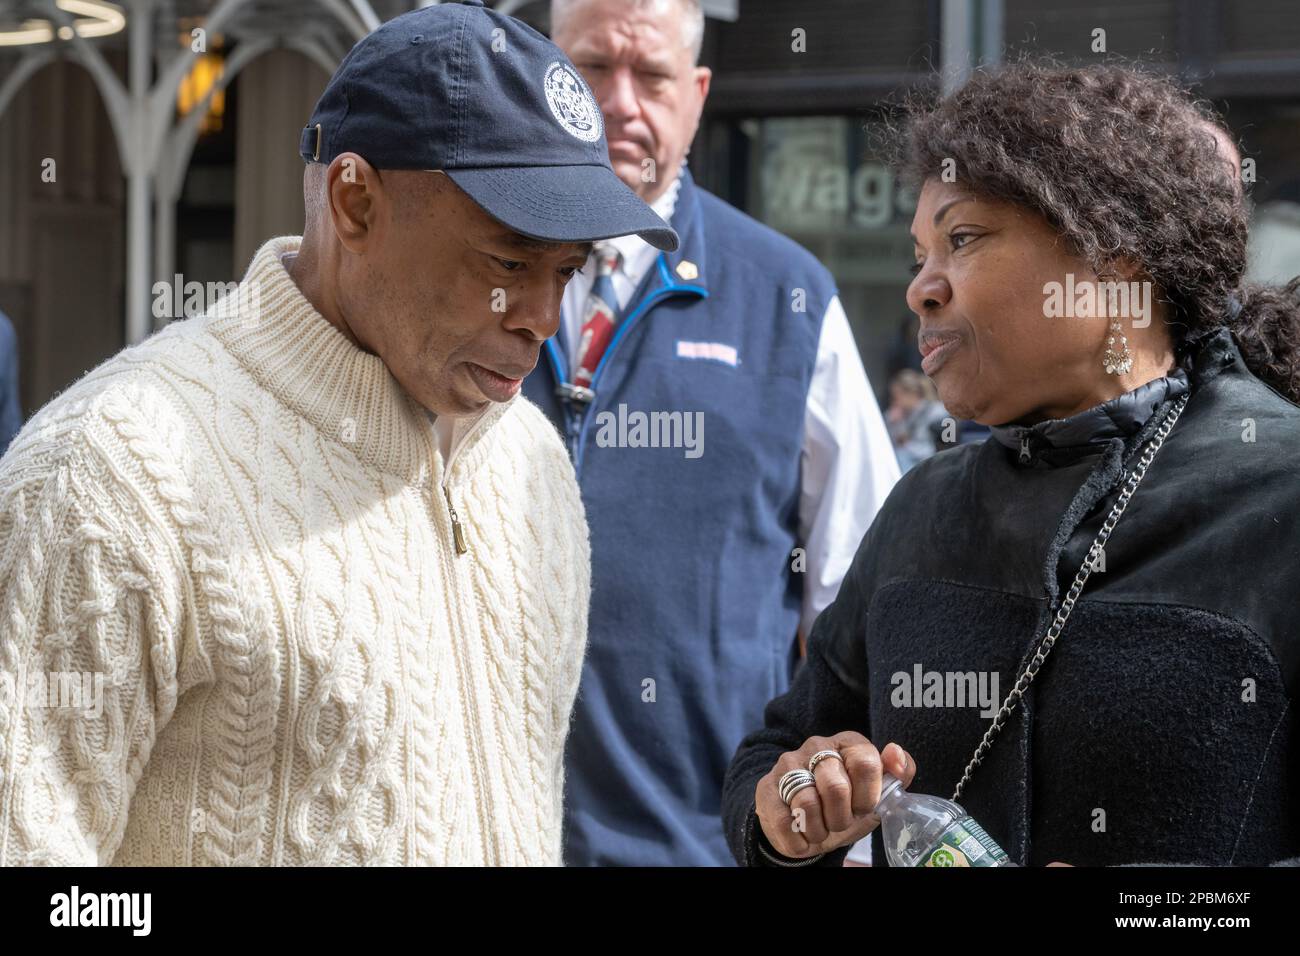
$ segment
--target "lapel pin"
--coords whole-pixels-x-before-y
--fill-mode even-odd
[[[676,271],[680,278],[684,280],[689,281],[696,279],[699,275],[699,271],[696,265],[688,260],[683,260],[676,266]]]

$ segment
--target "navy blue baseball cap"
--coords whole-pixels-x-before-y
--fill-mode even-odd
[[[558,242],[584,242],[635,233],[661,250],[677,249],[677,233],[616,176],[610,164],[600,108],[578,71],[559,48],[523,22],[485,8],[480,0],[424,7],[391,20],[353,46],[327,85],[300,140],[300,153],[307,162],[329,163],[342,152],[355,152],[377,169],[442,170],[489,215],[524,236]]]

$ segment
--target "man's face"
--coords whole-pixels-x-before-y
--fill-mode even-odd
[[[619,177],[646,201],[654,201],[675,178],[694,137],[710,84],[710,70],[693,64],[693,52],[683,41],[683,14],[676,0],[665,0],[642,7],[630,3],[605,0],[577,0],[557,25],[554,39],[584,75],[602,109],[612,166]]]
[[[339,278],[341,312],[360,346],[378,355],[409,394],[433,413],[455,417],[478,413],[491,401],[509,401],[535,366],[542,343],[557,332],[563,288],[589,255],[591,243],[545,243],[523,237],[490,217],[444,175],[428,172],[382,171],[377,189],[368,189],[368,203],[351,211],[365,226],[363,234],[348,237]]]

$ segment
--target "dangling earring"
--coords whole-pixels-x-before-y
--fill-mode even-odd
[[[1131,371],[1133,362],[1121,324],[1117,318],[1112,318],[1110,326],[1110,334],[1108,338],[1108,347],[1103,357],[1104,368],[1107,373],[1118,375],[1126,374]],[[1118,335],[1120,345],[1118,349],[1114,346]]]

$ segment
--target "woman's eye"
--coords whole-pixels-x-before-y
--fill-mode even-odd
[[[954,233],[950,235],[950,242],[954,248],[960,248],[966,243],[960,243],[959,240],[964,239],[971,239],[976,238],[976,235],[971,233]]]
[[[923,266],[923,262],[917,262],[909,267],[908,272],[914,277],[918,275]]]
[[[508,271],[515,271],[522,268],[526,264],[520,261],[504,259],[498,257],[494,257],[501,266]]]

